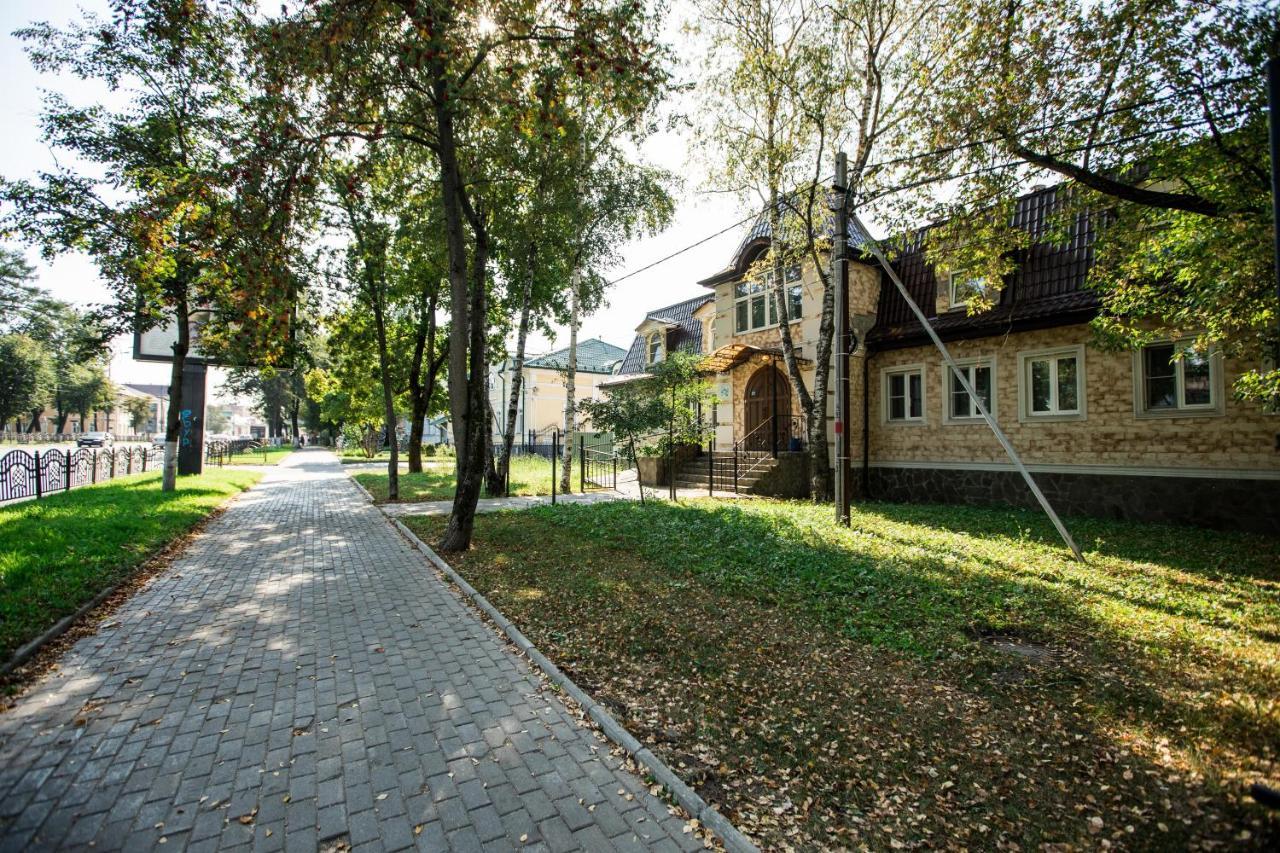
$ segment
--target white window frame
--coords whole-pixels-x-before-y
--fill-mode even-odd
[[[975,282],[979,291],[985,292],[988,286],[984,278],[969,275],[965,270],[949,272],[948,289],[948,308],[951,310],[968,307],[968,300],[958,299],[956,290],[957,280],[964,284]]]
[[[734,334],[743,334],[777,327],[777,308],[772,280],[773,271],[769,270],[757,277],[737,282],[732,285],[733,304],[731,309]],[[803,312],[803,276],[799,264],[787,265],[784,272],[788,285],[787,311],[791,310],[791,291],[798,288],[801,296],[800,314],[788,320],[791,324],[801,320]],[[765,321],[763,325],[753,325],[752,320],[752,302],[763,294],[765,301]],[[738,327],[738,308],[739,304],[746,304],[746,327]],[[745,292],[739,293],[740,287]]]
[[[881,423],[888,426],[902,426],[923,425],[927,423],[927,388],[925,366],[920,363],[881,368]],[[905,409],[907,416],[897,420],[890,417],[890,381],[892,377],[900,375],[909,376],[913,374],[918,375],[920,380],[921,396],[920,414],[917,418],[909,415],[909,379],[905,380],[904,389],[908,405]]]
[[[665,336],[661,330],[655,330],[646,335],[646,364],[651,365],[657,364],[663,360],[665,353]]]
[[[1044,423],[1087,420],[1087,379],[1084,344],[1077,344],[1060,347],[1019,352],[1019,381],[1018,385],[1019,407],[1019,421],[1025,423]],[[1077,393],[1078,409],[1074,411],[1060,411],[1057,407],[1057,358],[1075,357],[1077,365]],[[1035,412],[1032,408],[1032,387],[1031,372],[1033,362],[1052,358],[1051,379],[1051,398],[1054,408],[1051,412]]]
[[[1211,350],[1208,354],[1210,403],[1187,405],[1185,401],[1185,360],[1175,359],[1175,389],[1178,405],[1168,408],[1148,408],[1146,404],[1146,381],[1144,352],[1151,347],[1172,345],[1175,349],[1184,348],[1191,342],[1191,337],[1153,341],[1133,351],[1134,403],[1135,417],[1142,419],[1221,416],[1225,413],[1222,357],[1219,350]]]
[[[985,420],[977,411],[973,415],[957,417],[951,415],[952,379],[950,367],[943,361],[941,365],[942,387],[942,412],[944,424],[955,425],[985,424]],[[998,378],[996,357],[993,355],[954,359],[957,366],[962,369],[985,366],[989,367],[991,376],[991,400],[988,412],[994,420],[997,416]],[[966,377],[972,382],[971,370]],[[958,384],[956,390],[963,390]]]

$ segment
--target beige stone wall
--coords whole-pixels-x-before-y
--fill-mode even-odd
[[[718,445],[727,446],[744,436],[744,414],[742,403],[746,385],[760,364],[738,366],[729,377],[717,377],[716,383],[722,389],[717,414],[719,425],[716,436]],[[713,326],[716,346],[738,343],[765,348],[781,349],[780,335],[777,326],[739,334],[734,331],[734,283],[719,284],[715,291]],[[802,318],[790,324],[792,339],[803,358],[813,362],[820,326],[823,289],[819,275],[811,262],[802,264]],[[850,262],[850,324],[856,326],[855,317],[875,315],[880,292],[880,277],[875,269],[857,262]],[[828,390],[828,442],[833,441],[834,391]],[[850,371],[855,387],[861,387],[861,364],[855,356]],[[813,389],[814,367],[811,363],[800,371],[807,388]],[[793,415],[802,415],[798,397],[792,392]],[[854,450],[860,455],[861,431],[855,433]],[[861,402],[854,406],[854,418],[860,418]],[[785,376],[785,367],[779,358],[779,366]]]
[[[1092,336],[1087,324],[948,343],[955,359],[995,355],[995,417],[1026,463],[1280,471],[1280,453],[1275,449],[1280,427],[1280,417],[1264,414],[1258,406],[1231,400],[1230,387],[1245,366],[1228,361],[1221,366],[1222,415],[1146,419],[1136,415],[1133,353],[1108,353],[1088,346]],[[932,345],[873,354],[870,375],[870,453],[872,462],[1005,462],[1008,458],[985,424],[944,424],[942,359]],[[1073,344],[1085,344],[1084,359],[1086,413],[1084,419],[1055,422],[1020,421],[1018,353]],[[887,367],[924,364],[924,424],[886,424],[883,419],[882,371]]]

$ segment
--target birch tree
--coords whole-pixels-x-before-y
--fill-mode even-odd
[[[705,100],[699,138],[709,156],[711,186],[757,206],[768,225],[771,245],[747,275],[771,277],[776,316],[788,318],[787,267],[806,262],[815,270],[821,290],[821,310],[817,340],[796,342],[790,322],[779,322],[778,330],[787,376],[806,419],[813,500],[828,500],[832,490],[832,471],[827,439],[828,400],[834,329],[834,293],[826,259],[831,241],[827,183],[836,150],[849,147],[849,187],[855,199],[861,190],[872,155],[884,149],[919,97],[908,84],[913,71],[931,66],[925,33],[939,4],[923,0],[837,0],[829,10],[801,0],[700,0],[697,30],[707,41]],[[803,379],[798,354],[802,346],[812,352],[815,370],[811,388]]]

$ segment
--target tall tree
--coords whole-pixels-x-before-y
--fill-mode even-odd
[[[38,413],[43,409],[52,393],[55,376],[51,357],[47,350],[38,342],[25,335],[8,334],[0,336],[0,424],[34,411]]]
[[[129,396],[124,401],[123,406],[128,418],[128,422],[133,435],[141,435],[145,426],[152,414],[153,408],[152,404],[148,398],[137,396]],[[212,416],[209,425],[213,431],[220,431],[212,424]]]
[[[34,283],[34,268],[29,264],[21,253],[8,247],[0,247],[0,322],[6,327],[12,327],[16,320],[25,316],[33,303],[41,297],[42,293]]]
[[[945,62],[933,75],[912,127],[917,154],[888,184],[934,185],[939,190],[906,212],[950,221],[932,234],[930,251],[937,263],[980,273],[989,286],[970,310],[982,310],[997,296],[1016,251],[1033,238],[1011,224],[1012,201],[1034,183],[1061,181],[1048,239],[1061,239],[1087,215],[1097,239],[1089,281],[1104,307],[1095,324],[1099,344],[1130,348],[1156,338],[1194,337],[1193,349],[1221,351],[1259,364],[1280,347],[1274,277],[1263,62],[1280,53],[1280,31],[1273,4],[1257,2],[1030,0],[998,4],[962,0],[949,5],[938,40],[946,45]],[[1238,379],[1237,395],[1280,406],[1280,369],[1258,367]]]
[[[18,32],[36,69],[103,83],[119,95],[124,106],[113,110],[104,105],[74,106],[54,92],[44,97],[43,140],[70,155],[78,165],[41,173],[35,182],[5,182],[0,197],[12,204],[6,223],[50,254],[72,248],[91,255],[115,298],[101,315],[112,332],[171,325],[176,328],[170,384],[163,489],[175,488],[183,368],[192,347],[191,327],[199,311],[207,308],[206,346],[224,350],[239,343],[258,345],[278,329],[282,312],[276,306],[294,295],[273,273],[281,258],[270,251],[289,224],[288,204],[265,178],[258,153],[265,129],[248,120],[245,63],[257,6],[249,0],[110,0],[108,19],[85,13],[81,21],[61,30],[42,22]],[[257,353],[272,358],[280,346]]]
[[[301,54],[322,59],[310,64],[326,81],[326,109],[316,133],[389,139],[428,149],[436,162],[440,211],[447,252],[450,328],[448,367],[450,415],[457,452],[457,485],[451,515],[440,545],[447,551],[469,546],[476,503],[489,465],[489,406],[486,388],[490,318],[494,208],[500,204],[495,187],[510,161],[502,147],[493,145],[493,129],[518,124],[539,107],[536,94],[522,84],[533,65],[555,66],[594,83],[615,112],[644,113],[666,81],[654,35],[657,24],[641,4],[595,0],[559,7],[526,0],[493,3],[440,0],[372,0],[363,3],[331,2],[311,11],[296,24],[314,35],[315,49]]]
[[[708,41],[701,140],[712,157],[712,185],[758,204],[770,233],[770,245],[748,274],[769,281],[786,372],[807,423],[812,495],[815,500],[830,499],[832,472],[827,437],[827,413],[834,326],[834,294],[826,260],[831,238],[826,184],[835,151],[849,146],[849,190],[858,194],[873,154],[883,150],[920,96],[920,85],[908,85],[912,71],[933,66],[925,46],[929,22],[940,4],[931,0],[838,0],[830,10],[799,0],[700,0],[698,30]],[[803,379],[792,328],[789,267],[804,263],[814,268],[822,294],[818,338],[813,344],[815,370],[811,388]]]

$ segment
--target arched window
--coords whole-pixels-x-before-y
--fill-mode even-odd
[[[663,347],[662,336],[660,332],[652,332],[648,339],[648,364],[654,364],[662,360],[663,354]]]

